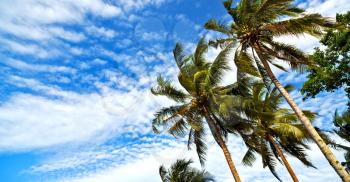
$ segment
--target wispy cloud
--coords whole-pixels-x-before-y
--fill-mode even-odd
[[[24,71],[44,72],[51,72],[53,73],[58,72],[65,73],[69,73],[73,74],[77,72],[77,70],[76,69],[64,66],[47,65],[43,64],[29,64],[20,60],[12,59],[11,58],[9,59],[3,62],[3,63],[11,67]]]

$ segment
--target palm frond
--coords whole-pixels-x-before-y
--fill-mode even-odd
[[[195,52],[193,56],[194,56],[193,62],[196,67],[200,67],[204,65],[206,61],[205,58],[205,54],[208,50],[208,46],[206,42],[204,37],[202,38],[201,38],[197,45]]]
[[[162,182],[169,182],[168,176],[167,175],[168,173],[166,169],[162,164],[159,169],[159,174],[161,178]]]
[[[209,21],[205,23],[204,27],[209,30],[212,30],[223,33],[227,35],[231,34],[230,33],[230,28],[226,26],[226,25],[221,22],[214,19],[210,19]]]
[[[254,150],[250,148],[248,148],[248,149],[244,156],[242,160],[242,163],[247,166],[252,166],[256,159],[254,152]]]
[[[304,128],[302,124],[299,125],[286,123],[277,123],[273,125],[269,128],[271,129],[276,133],[281,136],[291,136],[298,140],[302,140],[302,139],[306,138],[306,136]]]
[[[203,89],[206,85],[208,74],[208,70],[204,70],[200,71],[195,73],[197,74],[194,74],[194,80],[195,90],[198,96],[199,95],[201,94],[199,93],[205,89]]]
[[[207,79],[208,83],[207,85],[211,87],[216,86],[218,85],[222,78],[224,74],[224,71],[226,71],[230,69],[229,64],[228,66],[229,59],[229,55],[231,51],[232,47],[232,44],[231,44],[225,48],[225,49],[221,51],[212,64],[208,72],[208,77]]]
[[[223,49],[228,46],[228,45],[233,44],[235,45],[237,42],[236,38],[232,37],[233,38],[222,38],[213,40],[209,40],[209,43],[207,43],[211,46],[216,47],[214,48],[219,48]]]
[[[163,108],[154,114],[155,117],[152,122],[152,128],[154,132],[158,134],[159,132],[158,128],[157,127],[162,125],[166,127],[171,123],[178,120],[178,119],[182,118],[182,117],[185,113],[188,110],[187,105],[181,105],[177,106],[172,106]]]
[[[288,142],[280,143],[283,149],[289,154],[295,157],[301,161],[302,163],[308,167],[311,167],[316,168],[311,162],[308,158],[308,156],[305,151],[305,147],[303,147],[304,144],[297,141],[293,141],[293,139],[292,139]]]
[[[194,143],[196,147],[197,154],[199,158],[199,160],[202,166],[204,166],[206,158],[206,155],[207,147],[205,143],[205,137],[204,139],[205,132],[203,128],[199,130],[194,130],[193,136],[194,138]]]
[[[169,133],[175,137],[181,137],[185,135],[186,134],[187,124],[183,118],[181,118],[177,120],[168,130]]]
[[[178,80],[182,87],[189,93],[193,93],[195,90],[195,86],[193,82],[193,77],[190,76],[184,72],[180,72],[178,76]]]
[[[271,35],[275,36],[288,35],[292,35],[297,36],[302,34],[305,33],[309,34],[313,36],[320,36],[323,34],[322,31],[324,27],[333,27],[334,23],[328,19],[323,17],[319,14],[309,14],[298,18],[294,18],[286,20],[268,24],[264,26],[261,27],[260,30],[269,32]]]
[[[173,55],[175,60],[178,67],[179,68],[181,68],[184,63],[185,63],[185,59],[186,55],[184,53],[183,47],[181,43],[176,43],[176,45],[174,49],[173,50]]]
[[[312,60],[300,50],[297,48],[293,46],[277,42],[270,41],[269,44],[272,47],[270,48],[267,46],[263,46],[269,53],[277,58],[287,62],[293,70],[296,70],[303,73],[306,68],[306,66],[312,66],[313,64]],[[269,62],[273,63],[273,60]]]
[[[280,181],[282,181],[279,177],[275,169],[276,163],[272,156],[273,156],[273,153],[272,153],[270,148],[266,145],[266,142],[262,141],[261,142],[260,146],[261,150],[261,154],[263,162],[263,166],[265,167],[267,166],[273,175]]]
[[[253,76],[260,77],[259,71],[257,69],[255,62],[251,56],[245,51],[241,50],[241,51],[236,50],[235,52],[235,56],[234,60],[236,67],[237,65],[237,71],[238,69],[241,73],[242,72],[249,74]]]
[[[164,80],[165,79],[161,76],[160,75],[157,79],[158,86],[151,88],[151,90],[152,94],[156,95],[160,95],[165,96],[175,101],[176,102],[186,102],[186,100],[188,97],[188,95],[182,91],[181,91],[177,89],[168,81]]]
[[[265,22],[263,23],[271,22],[275,19],[276,19],[283,16],[292,16],[290,17],[296,16],[303,12],[304,12],[304,10],[299,8],[293,7],[293,0],[263,0],[261,1],[255,1],[257,2],[261,2],[258,7],[254,14],[256,18],[256,21]]]

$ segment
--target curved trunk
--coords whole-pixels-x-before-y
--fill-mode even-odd
[[[346,182],[350,182],[350,176],[346,171],[345,169],[337,159],[330,149],[320,136],[313,126],[312,125],[309,119],[304,115],[302,111],[281,84],[275,76],[272,71],[270,67],[268,62],[264,59],[263,60],[263,55],[262,55],[258,52],[259,48],[258,47],[257,52],[259,58],[263,64],[265,69],[271,80],[278,89],[280,92],[284,97],[290,106],[294,111],[297,115],[300,121],[301,121],[311,137],[318,146],[330,164],[341,178],[342,180]]]
[[[208,111],[204,106],[203,108],[203,112],[204,110],[205,117],[213,135],[216,140],[221,148],[224,154],[225,158],[227,162],[231,172],[236,182],[241,182],[240,178],[237,171],[230,154],[229,150],[228,150],[225,142],[221,136],[219,130],[215,124]]]
[[[268,140],[272,143],[278,154],[281,158],[284,164],[288,171],[294,182],[299,182],[299,181],[296,175],[290,165],[283,153],[279,146],[277,144],[274,139],[271,135],[268,135]]]

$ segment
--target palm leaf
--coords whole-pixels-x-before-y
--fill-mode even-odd
[[[161,76],[160,75],[157,79],[158,86],[152,88],[151,90],[152,94],[156,95],[160,95],[165,96],[175,101],[176,102],[186,102],[186,100],[188,97],[188,95],[182,91],[179,90],[174,87],[169,81],[165,81],[163,77]]]
[[[204,137],[205,133],[204,129],[199,129],[201,130],[194,130],[193,136],[194,138],[194,143],[196,147],[197,154],[199,158],[199,161],[203,167],[206,159],[206,155],[207,147],[204,141],[205,141]]]
[[[196,67],[200,67],[204,65],[206,61],[205,58],[205,54],[208,50],[208,46],[205,41],[205,38],[201,38],[198,44],[197,45],[194,55],[194,57],[193,62]]]
[[[334,23],[318,14],[309,14],[303,16],[299,18],[295,18],[277,22],[268,24],[259,28],[263,31],[267,31],[269,32],[274,36],[289,35],[293,35],[297,36],[304,33],[307,33],[313,36],[321,36],[323,27],[333,27]]]
[[[221,51],[212,64],[208,72],[208,76],[207,80],[208,82],[207,86],[214,87],[212,86],[217,86],[221,80],[224,74],[224,71],[226,71],[230,69],[229,64],[228,66],[229,55],[232,48],[232,44],[231,44],[225,48],[225,49]]]
[[[248,148],[248,149],[244,156],[242,160],[242,163],[247,166],[252,166],[256,159],[256,158],[254,154],[254,150],[250,148]]]
[[[169,182],[168,176],[167,175],[168,173],[163,165],[161,167],[160,165],[159,172],[162,182]]]
[[[187,56],[185,56],[182,44],[178,43],[176,43],[176,45],[174,49],[173,48],[173,53],[176,63],[179,68],[183,67],[182,66],[185,62],[185,57]]]
[[[211,19],[206,23],[205,23],[204,27],[209,30],[212,30],[223,33],[228,35],[229,33],[230,35],[230,31],[229,27],[228,27],[219,21],[214,20],[216,19]]]
[[[180,119],[178,119],[168,130],[169,133],[175,137],[179,136],[180,137],[184,136],[185,132],[186,134],[187,125],[184,119],[182,118]]]
[[[293,136],[295,139],[300,140],[304,139],[306,137],[303,126],[302,124],[298,125],[294,125],[286,123],[276,123],[276,124],[270,127],[274,132],[281,136]]]
[[[236,67],[237,65],[237,71],[238,69],[241,73],[242,72],[249,74],[253,76],[260,77],[259,71],[257,69],[255,62],[251,56],[246,52],[241,50],[242,51],[237,51],[236,49],[235,53],[235,57],[234,60]]]

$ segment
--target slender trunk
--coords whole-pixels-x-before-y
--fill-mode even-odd
[[[271,80],[278,89],[280,92],[284,97],[290,106],[294,111],[297,115],[299,119],[303,124],[306,129],[312,138],[318,146],[330,164],[341,178],[344,182],[350,182],[350,176],[346,171],[345,169],[337,159],[330,149],[320,136],[313,126],[312,125],[309,119],[304,115],[302,111],[281,84],[275,76],[272,71],[268,63],[258,51],[257,52],[259,57],[263,64],[265,69]]]
[[[207,109],[204,106],[203,110],[205,115],[205,117],[208,123],[209,127],[214,129],[214,131],[211,130],[213,135],[216,139],[224,154],[225,158],[227,162],[231,172],[236,182],[241,182],[241,180],[239,176],[233,161],[231,157],[231,155],[225,143],[225,142],[220,134],[218,127],[216,126]]]
[[[283,153],[279,146],[277,144],[274,139],[271,135],[268,135],[268,140],[272,143],[274,147],[277,151],[278,154],[281,158],[284,164],[288,171],[294,182],[299,182],[299,181],[296,175],[290,165]]]

